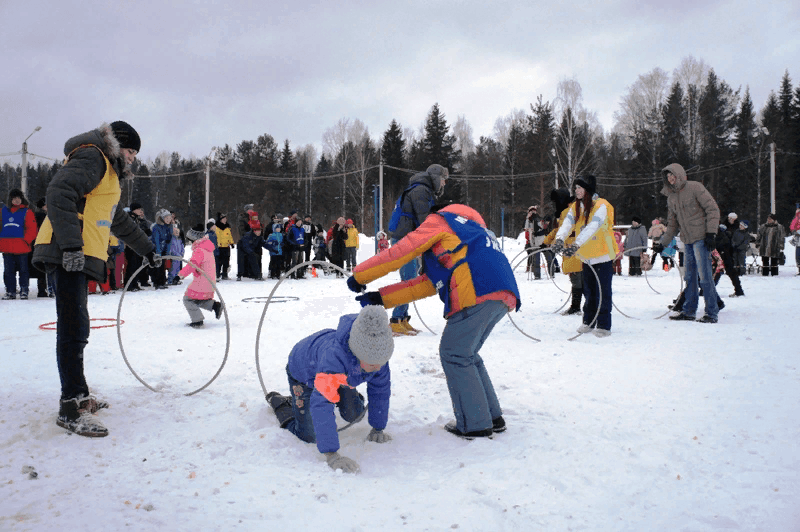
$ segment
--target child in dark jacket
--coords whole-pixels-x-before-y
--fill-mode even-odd
[[[390,441],[392,437],[382,431],[387,426],[390,394],[390,373],[388,362],[393,352],[394,344],[387,313],[381,306],[365,306],[360,313],[341,316],[337,329],[324,329],[300,341],[291,351],[286,368],[291,396],[282,396],[277,392],[269,392],[266,397],[281,426],[309,444],[316,442],[318,450],[325,455],[328,464],[333,470],[340,469],[347,473],[357,473],[360,469],[356,462],[338,453],[340,446],[333,407],[338,407],[343,420],[354,423],[363,417],[365,409],[363,398],[354,388],[366,381],[369,404],[368,421],[372,428],[366,439],[379,443]]]
[[[261,263],[262,253],[262,248],[266,243],[261,235],[262,231],[260,223],[252,227],[251,231],[245,234],[240,243],[240,247],[243,251],[246,260],[248,276],[257,280],[262,280],[262,267]]]

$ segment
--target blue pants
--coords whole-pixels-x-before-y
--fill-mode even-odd
[[[400,277],[402,281],[410,280],[416,278],[418,273],[418,261],[415,259],[402,266],[399,270]],[[391,318],[396,320],[405,319],[410,317],[408,310],[408,304],[397,305],[393,310]],[[392,245],[394,245],[397,241],[392,238]]]
[[[612,303],[612,283],[614,271],[613,260],[592,265],[583,264],[582,275],[583,293],[585,300],[583,308],[583,323],[590,324],[597,313],[597,320],[594,326],[600,329],[611,330],[612,321],[611,317]],[[592,272],[592,266],[597,276]],[[598,315],[598,305],[600,310]],[[600,282],[598,286],[598,277]]]
[[[457,429],[462,432],[471,432],[492,428],[492,420],[502,415],[498,399],[481,357],[478,353],[494,327],[508,312],[506,304],[500,301],[488,301],[462,310],[448,319],[440,343],[440,357],[455,415]]]
[[[59,374],[61,382],[61,399],[65,400],[87,396],[89,391],[84,374],[84,349],[87,344],[90,331],[90,322],[87,305],[88,293],[88,281],[84,272],[68,272],[58,265],[53,272],[57,317],[57,334],[56,351]]]
[[[7,294],[16,294],[16,289],[17,285],[16,278],[16,273],[19,272],[19,278],[20,294],[28,294],[29,290],[29,278],[28,253],[23,254],[3,253],[4,269],[4,282]]]
[[[310,409],[310,398],[314,389],[295,379],[290,373],[287,366],[286,370],[289,383],[293,418],[284,428],[294,434],[302,440],[308,443],[316,443],[316,436]],[[353,388],[342,386],[338,389],[340,400],[336,405],[343,419],[351,423],[364,412],[365,407],[363,397]]]
[[[705,302],[705,314],[717,320],[719,311],[717,300],[717,294],[713,279],[710,256],[710,252],[706,247],[703,240],[699,240],[691,244],[686,244],[685,251],[686,270],[684,279],[686,283],[685,294],[685,301],[682,313],[688,316],[694,317],[697,311],[699,301],[698,284],[702,289]]]

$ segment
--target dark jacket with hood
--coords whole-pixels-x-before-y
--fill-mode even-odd
[[[716,235],[720,220],[720,211],[716,202],[709,192],[701,183],[694,181],[689,181],[681,164],[673,163],[661,170],[665,185],[661,191],[667,198],[668,213],[667,228],[661,239],[661,243],[668,243],[679,233],[684,244],[689,245],[705,238],[707,233]],[[676,178],[675,184],[671,185],[667,178],[667,173],[672,173]]]
[[[430,212],[431,206],[435,204],[436,193],[442,188],[442,174],[426,170],[412,176],[409,180],[409,187],[418,183],[422,186],[416,186],[405,194],[402,205],[403,212],[411,214],[412,218],[405,216],[401,217],[396,229],[390,236],[397,241],[403,238],[422,224]],[[413,222],[415,216],[417,223]]]
[[[86,198],[102,181],[106,172],[106,162],[103,155],[110,161],[113,170],[121,180],[131,174],[126,171],[119,144],[108,124],[104,124],[98,128],[70,139],[65,143],[64,152],[70,158],[54,176],[46,191],[46,203],[48,207],[48,216],[54,233],[50,243],[37,243],[34,249],[33,264],[40,269],[62,265],[63,249],[79,249],[83,248],[82,224],[78,214],[83,212]],[[124,210],[115,205],[111,218],[111,233],[119,238],[140,255],[145,255],[154,249],[148,237]],[[105,278],[106,261],[86,254],[83,272],[91,278],[101,281]]]

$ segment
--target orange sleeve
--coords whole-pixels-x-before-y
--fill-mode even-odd
[[[326,399],[332,403],[336,403],[339,402],[340,398],[338,391],[340,386],[347,386],[347,376],[344,374],[336,374],[318,373],[315,378],[314,385],[315,389],[321,393]]]

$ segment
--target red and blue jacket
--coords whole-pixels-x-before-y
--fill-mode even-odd
[[[24,205],[6,206],[2,207],[2,227],[0,227],[0,252],[12,254],[28,254],[32,249],[32,244],[35,240],[38,232],[35,216],[31,209]]]

